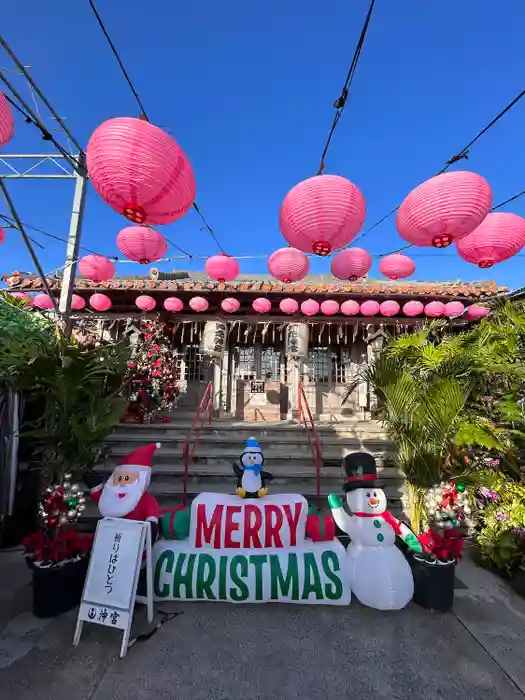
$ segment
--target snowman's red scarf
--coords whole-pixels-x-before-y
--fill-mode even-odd
[[[385,511],[380,514],[373,513],[355,512],[354,511],[353,515],[358,517],[369,518],[381,518],[392,527],[396,535],[401,535],[401,524],[389,511]]]

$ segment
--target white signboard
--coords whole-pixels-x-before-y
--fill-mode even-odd
[[[153,621],[151,530],[149,523],[119,518],[103,518],[98,522],[78,616],[73,644],[78,646],[84,621],[124,630],[120,656],[124,658],[128,646],[135,602],[145,603],[148,607],[148,621]],[[144,552],[146,557],[147,596],[137,596],[136,593]]]
[[[261,406],[263,405],[267,405],[267,395],[264,393],[251,393],[250,396],[249,401],[250,405]]]

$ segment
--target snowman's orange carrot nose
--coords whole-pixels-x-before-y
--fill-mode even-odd
[[[376,505],[377,503],[378,502],[376,498],[370,498],[369,501],[370,505]]]

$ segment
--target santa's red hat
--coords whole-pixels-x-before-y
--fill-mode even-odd
[[[137,448],[122,459],[117,469],[128,467],[147,474],[148,485],[151,477],[152,458],[155,451],[161,447],[161,443],[151,443]]]

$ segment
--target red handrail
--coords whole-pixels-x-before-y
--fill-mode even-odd
[[[183,484],[183,505],[186,505],[188,484],[189,466],[195,454],[196,448],[200,438],[201,429],[206,421],[210,425],[212,421],[213,413],[213,400],[214,396],[213,387],[213,383],[211,380],[207,385],[197,410],[193,421],[183,446],[184,471]]]
[[[321,495],[320,491],[321,481],[322,449],[317,429],[313,419],[303,384],[300,380],[298,386],[298,422],[304,425],[307,432],[308,440],[314,461],[316,472],[316,498],[318,508],[321,508]]]

